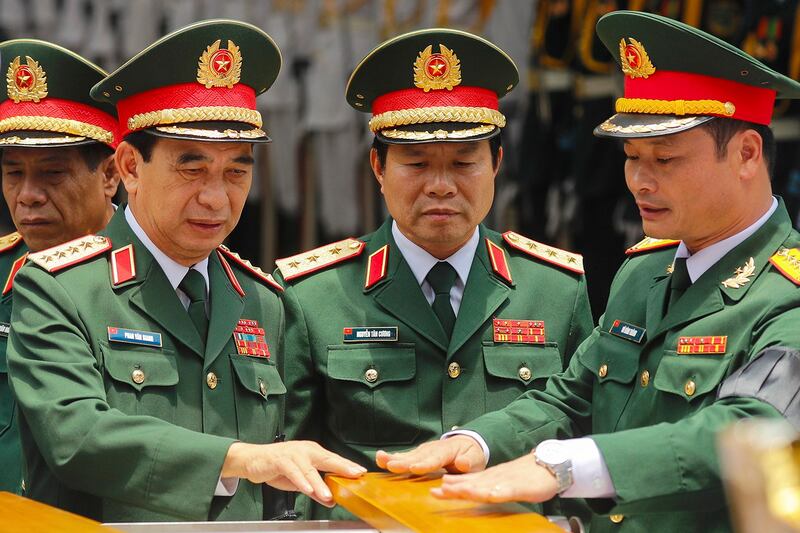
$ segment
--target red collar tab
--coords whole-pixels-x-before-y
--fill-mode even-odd
[[[217,252],[221,264],[231,284],[236,291],[241,297],[245,297],[245,292],[236,278],[229,264],[225,258],[224,253],[218,249]]]
[[[627,249],[625,252],[626,255],[630,255],[643,252],[651,251],[674,246],[680,244],[681,240],[665,239],[658,239],[646,237],[643,240]]]
[[[513,281],[508,262],[504,250],[488,238],[485,238],[487,250],[494,273],[510,285],[513,285]]]
[[[368,257],[365,284],[365,290],[369,290],[386,277],[387,271],[389,248],[388,244],[374,252]]]
[[[23,242],[21,234],[18,232],[13,232],[13,233],[0,237],[0,253],[10,250],[14,248]]]
[[[11,291],[13,285],[13,281],[17,273],[24,264],[28,256],[27,252],[21,256],[21,257],[14,261],[1,295],[5,295]]]
[[[717,114],[719,116],[766,125],[770,124],[777,92],[775,90],[759,87],[724,79],[693,73],[658,70],[647,77],[635,77],[625,76],[625,99],[653,100],[656,104],[660,101],[704,101],[709,100],[721,102],[732,110],[732,114]],[[693,114],[687,111],[687,115]]]
[[[459,86],[449,91],[433,90],[428,92],[418,88],[408,88],[390,92],[376,98],[372,105],[372,115],[378,115],[385,112],[406,109],[412,109],[430,107],[480,107],[498,110],[498,95],[492,90],[479,87]]]
[[[275,281],[271,274],[266,273],[261,269],[253,264],[248,260],[241,258],[238,253],[233,252],[222,244],[217,250],[221,258],[223,255],[238,265],[251,275],[271,287],[277,292],[283,292],[283,287]],[[244,296],[243,289],[240,294]],[[229,279],[232,274],[229,274]],[[236,292],[239,292],[240,287]]]
[[[115,250],[111,253],[112,286],[115,287],[132,280],[136,279],[136,270],[134,250],[133,245],[130,244],[122,248]]]

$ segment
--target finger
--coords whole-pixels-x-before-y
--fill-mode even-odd
[[[356,463],[324,449],[311,455],[310,459],[313,466],[318,470],[350,478],[358,477],[366,472],[367,469]]]
[[[290,460],[286,460],[281,462],[279,466],[280,474],[293,484],[296,489],[297,490],[309,496],[312,496],[314,492],[312,485],[308,482],[297,464]]]
[[[382,469],[386,469],[387,463],[392,456],[393,455],[379,449],[376,453],[376,465]]]
[[[309,494],[316,500],[328,506],[333,506],[333,497],[328,487],[324,482],[318,471],[310,463],[300,467],[303,475],[309,484],[312,486],[313,494]]]

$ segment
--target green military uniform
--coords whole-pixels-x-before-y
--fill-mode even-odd
[[[217,495],[220,472],[232,442],[272,443],[281,430],[285,389],[276,363],[282,356],[284,317],[277,282],[222,246],[208,255],[208,300],[205,327],[199,320],[196,303],[204,303],[179,285],[190,301],[187,311],[161,265],[138,236],[126,216],[128,208],[120,208],[104,231],[29,256],[29,262],[15,278],[15,301],[8,357],[11,382],[20,407],[20,428],[27,469],[29,497],[105,522],[189,520],[259,520],[276,516],[286,496],[242,479],[232,496]],[[123,131],[192,140],[252,142],[265,139],[254,98],[272,84],[281,65],[278,49],[267,35],[251,25],[232,21],[206,21],[165,36],[94,87],[93,94],[119,105]]]
[[[673,304],[668,305],[672,289],[681,287],[674,262],[678,241],[646,239],[634,247],[613,280],[607,309],[593,333],[579,348],[565,373],[550,378],[544,390],[528,392],[502,410],[482,417],[464,426],[479,433],[490,447],[491,465],[519,457],[546,439],[591,435],[602,455],[616,493],[615,500],[591,500],[595,512],[590,531],[730,531],[714,440],[720,428],[740,418],[754,416],[797,418],[781,395],[794,397],[796,374],[773,370],[800,348],[800,291],[800,236],[793,228],[782,201],[778,199],[776,208],[764,223],[698,277]],[[597,29],[609,49],[620,50],[627,77],[666,83],[675,75],[683,82],[661,91],[662,98],[673,90],[675,101],[649,102],[633,82],[616,106],[625,109],[598,127],[597,134],[630,137],[656,136],[687,129],[712,119],[714,113],[744,114],[759,120],[768,120],[773,103],[763,92],[761,106],[726,85],[716,87],[711,76],[732,80],[750,75],[748,82],[789,97],[800,95],[800,85],[771,71],[739,51],[685,25],[658,16],[620,12],[602,18]],[[696,103],[683,100],[681,91],[696,91],[699,79],[703,90],[730,95],[729,106],[718,107],[712,98]],[[668,107],[714,106],[719,111],[699,111],[697,115],[671,116]],[[650,106],[668,116],[635,109]],[[706,72],[711,75],[696,79],[693,74]]]
[[[7,77],[6,90],[0,94],[0,147],[30,148],[58,150],[63,147],[102,143],[112,148],[116,147],[116,114],[113,106],[96,102],[89,97],[90,88],[106,76],[106,72],[73,52],[48,42],[31,39],[16,39],[0,43],[0,71]],[[3,285],[0,301],[0,490],[20,493],[24,488],[22,481],[22,461],[17,423],[16,405],[9,386],[6,361],[6,350],[11,318],[14,276],[24,262],[28,249],[18,232],[0,238],[0,281]],[[64,235],[64,241],[72,236]]]
[[[278,261],[278,276],[287,288],[284,299],[287,315],[286,381],[288,392],[287,436],[312,440],[372,470],[377,449],[398,450],[427,441],[482,414],[503,407],[525,390],[542,387],[547,377],[564,369],[577,345],[589,334],[592,324],[581,257],[509,232],[503,235],[478,225],[477,245],[451,336],[446,333],[394,238],[391,217],[375,232],[360,239],[342,241]],[[438,29],[413,32],[388,41],[369,54],[351,76],[346,99],[358,110],[373,110],[372,128],[378,138],[387,143],[454,142],[484,139],[497,135],[505,120],[497,110],[497,98],[511,90],[517,81],[516,69],[507,55],[490,43],[467,33]],[[343,509],[330,510],[313,505],[309,518],[350,517]],[[432,106],[438,108],[434,116],[426,116]],[[394,105],[406,106],[397,115]],[[411,119],[398,119],[400,113]]]
[[[22,460],[17,422],[16,404],[9,385],[6,357],[7,342],[10,329],[12,305],[12,290],[14,274],[24,260],[28,250],[19,233],[14,233],[0,237],[0,277],[4,283],[2,296],[0,296],[0,490],[12,492],[21,492]]]

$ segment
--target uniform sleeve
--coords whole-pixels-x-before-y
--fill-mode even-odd
[[[283,294],[286,318],[285,361],[285,378],[287,390],[286,421],[286,432],[288,440],[309,440],[320,441],[324,415],[322,411],[324,387],[315,371],[309,334],[305,315],[293,287],[288,286]]]
[[[19,405],[39,451],[53,474],[65,486],[101,497],[190,520],[207,520],[215,489],[231,439],[195,432],[154,417],[127,415],[107,404],[103,378],[89,341],[89,334],[84,321],[89,318],[80,315],[74,303],[56,278],[34,266],[26,266],[15,278],[12,330],[8,352],[10,377]]]

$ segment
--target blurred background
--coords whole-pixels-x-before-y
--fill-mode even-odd
[[[243,20],[262,28],[277,42],[283,54],[284,66],[274,86],[258,102],[273,143],[258,149],[257,175],[239,226],[229,239],[230,246],[270,271],[275,259],[335,240],[373,231],[387,214],[366,157],[373,137],[366,126],[368,115],[351,110],[343,96],[351,69],[378,43],[397,34],[424,27],[443,26],[471,31],[493,41],[515,59],[522,82],[500,104],[509,122],[503,137],[506,154],[497,184],[494,207],[486,223],[501,231],[512,229],[538,240],[584,254],[593,309],[598,314],[603,308],[611,278],[624,257],[624,249],[642,238],[639,216],[624,185],[622,148],[616,143],[593,138],[590,131],[612,113],[614,99],[621,95],[622,77],[614,61],[593,33],[596,19],[617,8],[655,12],[697,26],[741,48],[772,67],[796,79],[800,76],[800,11],[797,0],[181,0],[0,0],[0,39],[31,37],[48,40],[69,48],[110,71],[166,33],[200,19],[221,17]],[[800,105],[778,101],[773,128],[779,141],[774,190],[784,198],[797,227],[800,223]],[[7,233],[13,230],[3,202],[0,225]]]

